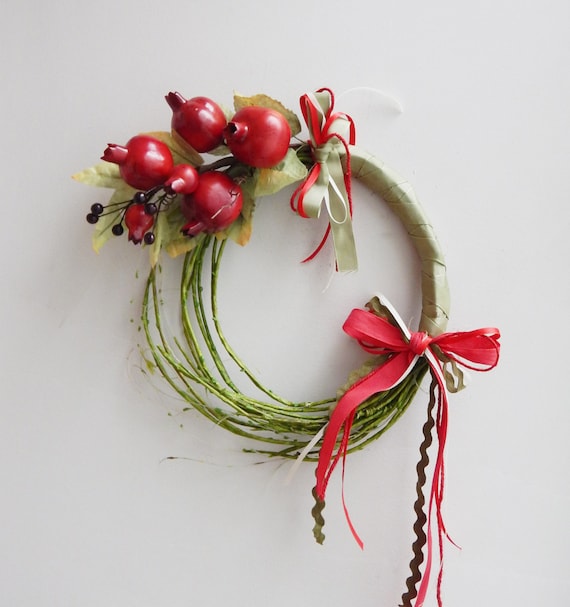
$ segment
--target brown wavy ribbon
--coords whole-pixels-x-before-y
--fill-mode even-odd
[[[422,429],[424,438],[420,446],[420,459],[416,467],[417,475],[416,491],[417,497],[413,508],[416,514],[416,521],[413,526],[416,538],[412,545],[413,557],[409,565],[411,573],[406,581],[407,590],[402,596],[402,602],[400,607],[412,607],[412,602],[417,596],[417,586],[422,577],[420,569],[424,559],[423,550],[426,544],[427,538],[424,528],[427,522],[427,517],[424,510],[425,504],[425,497],[423,489],[427,481],[426,470],[429,464],[428,450],[432,443],[432,432],[435,425],[435,419],[433,415],[436,399],[437,380],[433,378],[430,387],[430,397],[427,410],[427,419]]]
[[[315,504],[311,511],[315,524],[313,528],[313,534],[315,539],[318,544],[323,544],[325,538],[325,534],[323,533],[323,529],[325,522],[322,512],[325,506],[325,501],[318,497],[315,486],[312,491],[312,494],[315,500]]]

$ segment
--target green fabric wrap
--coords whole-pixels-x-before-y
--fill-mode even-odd
[[[372,155],[359,149],[355,146],[350,146],[350,157],[352,176],[357,179],[378,195],[386,202],[401,221],[412,241],[421,261],[422,313],[418,329],[436,337],[445,331],[449,317],[450,299],[444,256],[432,226],[409,183]]]

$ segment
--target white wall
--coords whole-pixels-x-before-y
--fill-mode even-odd
[[[502,0],[462,3],[447,1],[263,2],[85,1],[20,2],[4,0],[0,13],[2,88],[1,308],[0,585],[3,605],[36,607],[273,605],[396,606],[403,590],[410,553],[414,473],[426,401],[423,393],[389,435],[348,461],[346,493],[352,516],[367,545],[362,553],[351,538],[342,515],[338,477],[330,483],[325,546],[315,546],[311,534],[313,467],[306,464],[287,486],[287,465],[241,454],[243,443],[193,414],[176,415],[181,403],[144,381],[138,369],[136,322],[147,264],[145,252],[121,241],[94,255],[84,214],[102,193],[71,181],[69,175],[96,162],[108,141],[122,142],[139,131],[168,129],[170,113],[162,97],[170,90],[211,97],[229,106],[233,91],[270,94],[296,110],[300,94],[327,85],[340,94],[356,87],[379,89],[399,100],[404,110],[398,114],[380,95],[360,89],[340,97],[337,107],[356,118],[359,143],[410,179],[430,215],[447,257],[453,304],[450,328],[458,331],[496,324],[503,332],[501,365],[490,374],[473,374],[469,389],[452,397],[445,512],[448,528],[463,550],[447,549],[444,604],[464,607],[562,604],[568,592],[569,537],[567,345],[568,341],[568,173],[570,112],[568,2],[552,0],[542,4]],[[416,264],[402,230],[365,190],[359,188],[355,219],[362,269],[357,276],[337,277],[324,295],[331,260],[325,255],[309,267],[296,264],[318,238],[318,230],[289,213],[286,193],[260,205],[252,244],[230,260],[223,293],[235,306],[226,330],[266,383],[304,399],[333,392],[361,356],[338,329],[351,307],[360,307],[375,290],[384,291],[410,319],[417,311]],[[308,315],[297,304],[310,301]],[[425,607],[437,604],[432,591]]]

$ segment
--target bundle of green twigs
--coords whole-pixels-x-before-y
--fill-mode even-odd
[[[142,321],[153,365],[184,401],[219,426],[241,436],[263,442],[265,446],[246,449],[270,455],[293,458],[299,455],[327,423],[330,411],[337,399],[337,394],[321,400],[296,402],[281,397],[261,382],[239,356],[224,335],[218,305],[218,278],[227,241],[204,234],[193,250],[186,254],[181,279],[179,298],[181,326],[180,335],[172,336],[163,321],[163,307],[169,303],[164,301],[159,285],[160,273],[155,267],[148,277],[142,309]],[[374,395],[358,411],[351,433],[350,450],[360,449],[378,437],[399,419],[413,398],[427,369],[422,359],[404,381],[391,390]],[[233,377],[248,379],[252,394],[244,394]],[[317,458],[319,446],[318,440],[305,455],[312,462]]]

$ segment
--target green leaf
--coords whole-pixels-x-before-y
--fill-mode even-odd
[[[160,212],[153,229],[155,240],[150,249],[150,260],[151,266],[155,266],[159,259],[161,249],[165,249],[168,254],[172,257],[185,253],[194,248],[196,242],[196,238],[190,238],[181,233],[181,229],[187,221],[181,211],[178,199],[174,199],[171,207]]]
[[[284,115],[291,129],[291,135],[294,136],[298,134],[301,130],[301,124],[296,114],[284,106],[278,101],[264,94],[259,94],[249,97],[245,97],[238,94],[234,94],[234,105],[237,112],[244,107],[257,106],[266,107],[277,111]]]
[[[255,198],[274,194],[290,184],[300,181],[306,177],[308,172],[306,167],[298,158],[294,150],[289,149],[285,158],[277,167],[266,169],[259,169],[254,191]]]
[[[143,133],[146,135],[153,137],[166,144],[171,151],[175,164],[190,164],[193,166],[198,166],[202,164],[203,160],[200,154],[193,148],[174,131],[172,133],[160,131],[158,132]]]
[[[72,179],[87,185],[116,189],[125,183],[121,179],[118,165],[104,161],[94,166],[72,175]]]
[[[215,156],[225,156],[230,155],[230,151],[227,145],[222,144],[211,150],[208,153]]]

